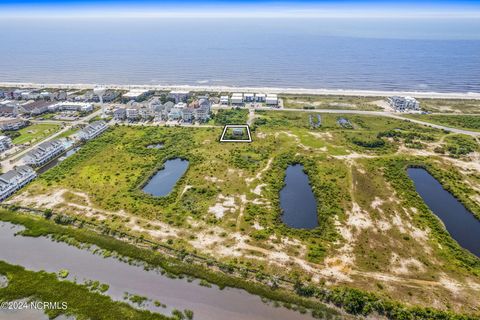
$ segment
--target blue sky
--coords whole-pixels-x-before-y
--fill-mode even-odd
[[[438,18],[446,19],[451,18],[480,18],[480,0],[449,1],[445,0],[433,1],[421,1],[341,0],[329,0],[325,1],[315,0],[290,1],[284,0],[264,0],[260,1],[248,0],[211,0],[165,1],[143,0],[138,1],[124,0],[120,1],[110,0],[95,1],[91,0],[0,0],[0,17],[75,17],[175,17],[294,17],[327,18]]]

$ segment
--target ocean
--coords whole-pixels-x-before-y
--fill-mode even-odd
[[[97,19],[4,19],[0,21],[0,82],[77,83],[242,86],[286,88],[388,90],[451,92],[480,92],[480,21],[447,19],[443,21],[406,19],[400,20],[290,19]]]

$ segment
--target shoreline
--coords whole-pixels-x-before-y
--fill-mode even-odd
[[[127,90],[137,89],[154,90],[163,90],[167,91],[174,90],[185,90],[197,92],[205,91],[218,92],[226,92],[230,93],[237,92],[249,92],[253,93],[257,92],[277,94],[307,95],[346,96],[384,97],[393,95],[410,96],[417,98],[446,99],[471,99],[480,100],[480,92],[467,92],[463,93],[459,92],[438,92],[406,91],[368,90],[342,89],[315,89],[293,88],[257,87],[208,86],[178,85],[136,85],[102,84],[101,86],[108,89]],[[0,82],[0,87],[37,88],[79,89],[92,89],[99,84],[80,83],[45,83],[11,82]]]

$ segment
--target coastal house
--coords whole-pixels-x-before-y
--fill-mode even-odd
[[[105,131],[108,127],[106,122],[101,120],[100,121],[96,121],[91,123],[81,130],[78,134],[79,138],[83,140],[88,140],[92,139],[96,137]]]
[[[124,120],[126,117],[126,109],[122,107],[117,107],[113,112],[113,116],[114,120],[121,121],[119,120]]]
[[[228,105],[229,103],[229,97],[227,96],[221,96],[220,99],[220,104],[223,105]]]
[[[178,120],[182,118],[183,109],[187,108],[187,105],[184,103],[178,103],[173,106],[168,113],[168,120]]]
[[[139,117],[144,120],[151,120],[154,116],[154,110],[148,106],[141,106],[143,107],[139,108]]]
[[[388,98],[388,102],[392,108],[399,112],[412,111],[419,111],[420,109],[420,104],[415,98],[407,96],[404,97],[400,96],[393,96]]]
[[[24,166],[19,166],[5,173],[0,175],[0,201],[4,200],[10,196],[15,192],[27,184],[34,179],[37,175],[35,171],[29,166],[23,165]]]
[[[260,103],[264,103],[266,100],[266,94],[260,93],[256,93],[255,96],[255,101]]]
[[[65,101],[67,98],[67,92],[63,90],[61,90],[57,92],[56,93],[55,99],[58,101]]]
[[[195,119],[196,120],[202,122],[208,121],[210,117],[211,104],[209,100],[206,98],[202,98],[198,100],[198,106],[194,109],[194,113],[193,115]]]
[[[11,148],[12,146],[12,141],[10,137],[3,135],[1,136],[0,137],[0,152],[3,152]]]
[[[242,136],[244,133],[244,128],[233,128],[233,135],[236,136]]]
[[[243,105],[243,94],[241,93],[233,93],[230,99],[231,104],[234,105],[240,106]]]
[[[185,108],[181,109],[181,117],[184,122],[191,122],[193,120],[194,116],[193,108]]]
[[[245,93],[244,96],[244,102],[250,103],[255,101],[255,95],[252,93]]]
[[[169,114],[171,110],[175,105],[172,101],[168,101],[163,104],[162,117],[164,119],[168,119],[168,114]]]
[[[47,163],[65,151],[64,145],[58,140],[55,140],[42,143],[36,148],[26,154],[23,158],[24,163],[36,167],[41,166]]]
[[[138,108],[130,107],[126,109],[126,113],[125,114],[127,119],[131,121],[139,120],[140,116]]]
[[[121,94],[117,91],[113,90],[108,90],[103,94],[102,98],[103,102],[108,103],[113,101]],[[94,97],[94,101],[99,102],[99,98],[96,94]]]
[[[18,100],[22,99],[22,94],[30,92],[30,90],[22,89],[15,89],[11,94],[13,99]]]
[[[18,107],[18,103],[14,101],[6,100],[8,101],[1,101],[0,104],[0,116],[10,117],[14,117],[18,116],[19,112]]]
[[[20,99],[23,100],[36,100],[40,98],[41,97],[39,92],[35,90],[28,90],[20,93]]]
[[[142,101],[150,95],[152,94],[152,91],[143,89],[133,89],[122,95],[122,100],[125,102],[131,101],[135,101],[139,102]]]
[[[267,106],[278,106],[278,98],[276,94],[267,94],[266,99],[265,97],[265,102]]]
[[[154,117],[159,118],[161,119],[163,112],[165,108],[163,104],[161,102],[160,104],[156,104],[150,105],[150,107],[153,113]]]
[[[74,93],[74,94],[70,100],[70,101],[83,102],[93,101],[96,95],[94,94],[93,90],[88,90],[88,91],[81,93]]]
[[[39,98],[44,100],[48,100],[50,101],[54,100],[55,95],[54,94],[54,93],[47,91],[41,91],[39,94]]]
[[[18,130],[28,125],[27,121],[26,121],[22,119],[10,119],[8,120],[0,121],[0,130],[5,131],[13,131]]]
[[[191,92],[187,91],[177,90],[179,91],[170,91],[168,95],[168,97],[174,99],[175,103],[184,102],[186,102]]]

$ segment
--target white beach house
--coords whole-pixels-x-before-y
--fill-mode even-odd
[[[92,139],[96,137],[106,130],[107,130],[108,127],[105,121],[99,120],[101,121],[96,121],[91,123],[88,125],[78,133],[78,136],[83,140],[88,140]]]
[[[26,154],[23,158],[24,163],[35,167],[41,166],[47,163],[65,151],[64,145],[58,140],[55,140],[42,143],[36,148]]]
[[[0,152],[3,152],[11,148],[12,146],[12,141],[10,137],[3,135],[1,136],[0,137]]]
[[[37,175],[35,171],[31,167],[23,165],[25,166],[19,166],[1,175],[0,176],[0,201],[4,200],[10,196],[15,192],[27,184],[34,179]]]
[[[252,93],[245,93],[244,96],[244,102],[248,102],[248,103],[256,101],[255,100],[255,95]]]
[[[262,93],[256,93],[255,96],[255,101],[258,102],[262,103],[266,101],[266,94]]]
[[[277,106],[278,104],[278,98],[276,94],[268,94],[265,101],[268,106]]]
[[[388,101],[391,107],[397,111],[401,112],[408,111],[416,111],[420,110],[420,104],[415,98],[407,96],[404,97],[400,96],[393,96],[388,98]]]
[[[230,99],[231,104],[234,105],[243,105],[243,94],[241,93],[233,93]]]
[[[223,105],[228,105],[229,103],[229,97],[227,96],[221,96],[220,99],[220,104]]]

